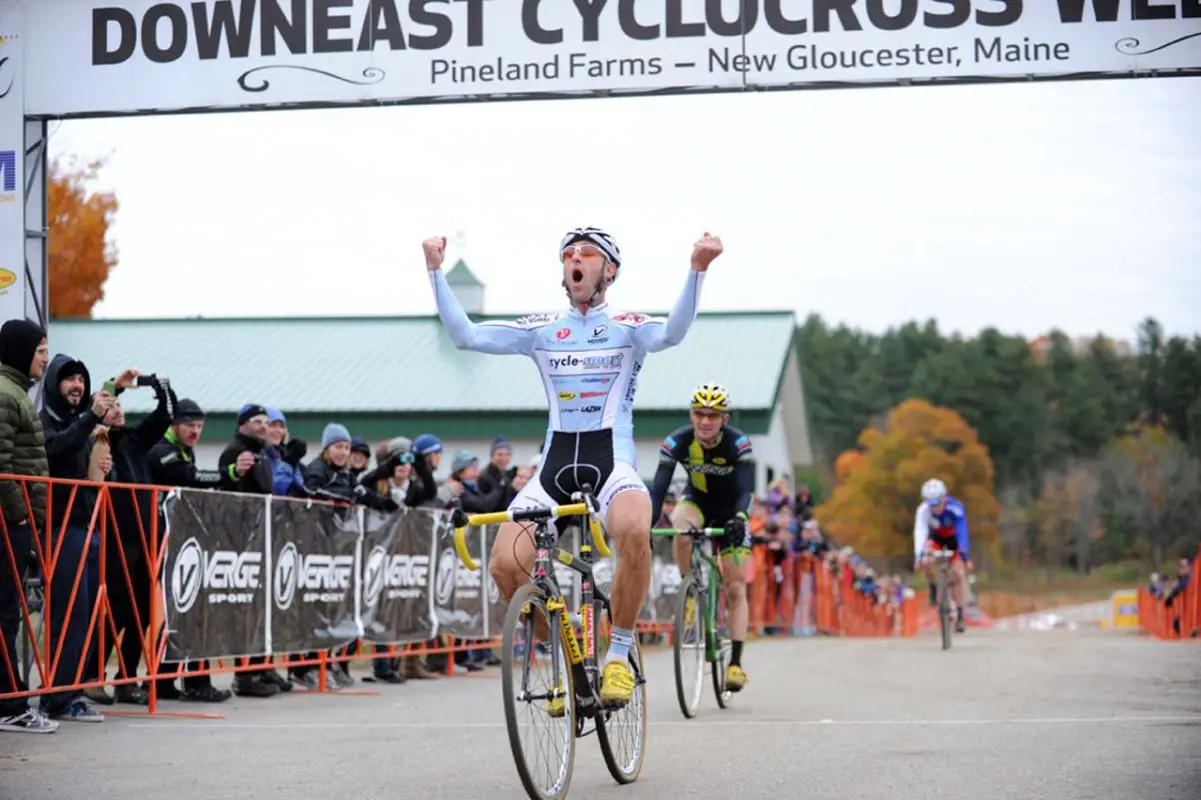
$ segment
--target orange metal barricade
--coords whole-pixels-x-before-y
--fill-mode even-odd
[[[1138,590],[1138,617],[1141,631],[1161,640],[1178,640],[1201,641],[1201,589],[1198,585],[1196,576],[1197,570],[1201,565],[1201,546],[1198,555],[1193,562],[1189,582],[1186,588],[1173,598],[1171,606],[1167,605],[1164,598],[1154,596],[1145,588]]]
[[[249,670],[311,666],[318,667],[318,693],[330,690],[326,672],[335,662],[446,654],[446,674],[455,674],[453,652],[498,648],[500,638],[454,643],[444,634],[435,642],[384,647],[363,642],[313,655],[270,656],[262,663],[250,664],[248,658],[211,658],[197,669],[182,661],[174,669],[163,666],[167,658],[163,582],[166,549],[158,512],[144,520],[141,503],[131,502],[137,530],[120,530],[113,500],[123,492],[147,494],[150,508],[158,510],[165,487],[0,475],[19,485],[31,521],[32,567],[42,580],[42,613],[32,611],[24,589],[29,568],[21,572],[6,523],[0,516],[0,573],[19,589],[18,647],[24,651],[23,658],[0,641],[0,667],[11,686],[20,687],[23,678],[33,686],[0,695],[0,699],[38,696],[53,692],[144,683],[150,699],[145,709],[106,710],[106,714],[162,714],[198,718],[221,718],[221,714],[164,712],[158,704],[158,681]],[[882,605],[852,589],[850,573],[836,574],[819,558],[790,552],[778,566],[765,546],[754,547],[748,572],[748,595],[751,635],[792,635],[803,631],[846,636],[909,636],[916,633],[916,614],[913,600]],[[87,602],[83,653],[71,674],[64,674],[63,657],[65,638],[52,628],[51,602],[63,591],[63,570],[71,571],[66,615],[69,620],[86,593],[81,590],[88,548],[94,541],[99,549],[95,597]],[[79,564],[65,563],[63,549],[71,510],[85,489],[96,495]],[[140,561],[147,566],[150,602],[144,619],[138,603],[131,601],[133,628],[120,630],[113,609],[113,592],[124,591],[129,601],[135,597],[134,575]],[[145,673],[138,675],[138,664],[126,664],[121,647],[111,647],[116,656],[116,675],[109,676],[110,663],[99,663],[99,674],[84,674],[90,648],[103,651],[129,635],[138,637]],[[46,520],[35,520],[28,492],[37,483],[47,487]],[[671,635],[671,621],[643,621],[639,631]],[[70,487],[65,508],[57,508],[51,486]],[[373,695],[379,692],[338,689],[337,694]]]

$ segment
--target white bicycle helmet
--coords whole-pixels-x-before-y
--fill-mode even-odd
[[[924,501],[931,506],[937,506],[944,500],[947,494],[947,488],[944,482],[936,478],[932,478],[922,486],[921,493]]]
[[[610,283],[615,282],[620,271],[621,263],[621,254],[615,239],[600,228],[588,226],[576,228],[566,233],[561,242],[559,249],[560,257],[565,247],[578,242],[586,242],[596,245],[604,254],[607,259],[614,264],[615,268],[613,279]]]

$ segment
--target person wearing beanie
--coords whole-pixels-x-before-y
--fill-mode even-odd
[[[480,494],[490,497],[496,495],[496,501],[493,507],[486,509],[486,512],[497,512],[506,510],[511,499],[509,490],[512,474],[510,467],[512,452],[509,441],[504,437],[496,437],[490,447],[490,463],[481,470],[478,479],[478,490]]]
[[[273,489],[275,495],[299,497],[305,496],[303,481],[304,466],[301,461],[307,453],[307,443],[302,440],[290,439],[285,415],[277,408],[266,407],[268,421],[267,442],[264,451],[273,475]]]
[[[233,438],[220,455],[218,463],[218,470],[222,476],[222,488],[226,490],[254,494],[273,494],[274,487],[270,464],[265,455],[268,427],[268,416],[265,406],[248,402],[239,411],[236,418],[236,431]]]
[[[18,318],[5,322],[0,329],[0,443],[0,472],[46,479],[49,475],[42,423],[29,394],[30,389],[44,374],[49,361],[45,333],[37,324]],[[33,549],[33,526],[44,531],[46,508],[46,483],[29,482],[24,489],[17,481],[0,480],[0,511],[3,515],[17,574],[24,575]],[[0,633],[6,653],[15,653],[21,608],[22,589],[12,578],[12,566],[0,555]],[[47,734],[55,732],[60,725],[30,706],[26,697],[0,700],[0,731]],[[28,690],[18,674],[12,682],[8,669],[0,664],[0,695]],[[29,506],[25,501],[25,490],[29,496]]]
[[[155,485],[199,489],[216,489],[222,482],[221,473],[211,470],[202,470],[197,467],[194,449],[200,438],[205,424],[206,413],[194,399],[182,398],[174,405],[175,411],[171,426],[161,440],[151,449],[148,459],[151,471],[151,483]],[[210,675],[196,675],[182,678],[182,691],[176,688],[172,679],[162,678],[157,681],[156,693],[159,699],[212,703],[224,702],[232,696],[231,691],[214,687]],[[159,673],[169,675],[179,671],[180,664],[163,660]],[[191,673],[202,672],[208,668],[208,662],[200,661],[186,664],[186,671]]]
[[[386,513],[397,511],[400,506],[389,497],[382,496],[371,487],[364,486],[353,480],[349,464],[352,446],[352,437],[345,426],[335,423],[326,424],[321,437],[322,449],[320,456],[309,463],[304,472],[304,488],[311,497],[343,504],[361,503],[370,509]],[[311,690],[318,687],[317,669],[311,665],[289,668],[291,682]],[[337,688],[345,688],[355,683],[347,670],[346,662],[333,662],[328,671],[328,676]]]
[[[226,491],[262,495],[273,495],[273,475],[265,451],[267,443],[268,417],[266,408],[262,404],[246,403],[237,412],[235,435],[219,456],[218,471],[221,477],[220,488]],[[258,669],[236,672],[233,683],[233,693],[242,697],[269,697],[292,690],[291,684],[268,665]],[[268,658],[261,656],[248,658],[247,664],[265,665]]]

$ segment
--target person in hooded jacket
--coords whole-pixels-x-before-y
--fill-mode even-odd
[[[46,520],[58,557],[49,576],[51,653],[63,643],[54,678],[55,685],[74,683],[77,670],[86,657],[87,634],[99,578],[100,524],[92,531],[92,519],[98,496],[97,487],[66,483],[51,487],[51,507],[58,518]],[[46,452],[52,478],[87,481],[93,448],[101,427],[116,398],[105,390],[92,395],[90,377],[85,365],[79,360],[60,353],[52,359],[45,375],[44,406],[40,414],[45,436]],[[65,690],[42,695],[40,708],[52,719],[93,722],[103,722],[103,716],[88,704],[80,690]],[[112,470],[111,454],[98,459],[98,468],[104,476]],[[117,383],[124,388],[131,385],[137,371],[125,370]],[[95,680],[100,676],[81,674],[82,680]],[[65,531],[61,526],[63,512],[67,517]]]
[[[161,544],[164,524],[152,490],[112,486],[109,493],[115,526],[109,526],[104,575],[114,628],[123,632],[116,676],[123,678],[135,675],[142,656],[142,633],[149,623],[150,603],[150,578],[147,559],[151,550],[150,537],[153,530]],[[120,399],[125,387],[116,388],[114,405],[105,419],[113,466],[108,478],[115,483],[143,485],[154,484],[149,453],[168,431],[177,399],[166,378],[150,377],[157,402],[156,407],[136,426],[128,427]],[[107,705],[114,702],[144,705],[148,703],[148,693],[134,683],[115,686],[112,697],[101,686],[84,692],[90,700]],[[115,636],[105,635],[102,650],[98,642],[90,649],[85,676],[101,676],[114,648]]]

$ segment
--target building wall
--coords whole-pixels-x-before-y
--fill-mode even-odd
[[[758,460],[757,471],[757,492],[765,491],[767,467],[771,467],[776,475],[793,472],[785,437],[781,411],[778,406],[773,415],[771,429],[767,435],[752,436]],[[491,440],[445,438],[443,442],[445,453],[436,475],[440,480],[446,477],[455,452],[459,449],[467,449],[479,458],[482,464],[488,462]],[[657,431],[654,437],[636,438],[636,465],[641,476],[649,484],[656,470],[658,461],[658,449],[662,439],[670,430]],[[510,439],[514,464],[529,464],[538,452],[542,439]],[[211,443],[201,442],[196,449],[198,465],[205,469],[215,469],[225,443]],[[312,443],[305,462],[317,456],[318,443]],[[674,480],[678,483],[684,479],[683,467],[677,467]]]

